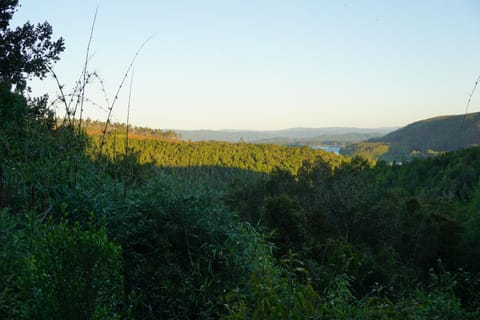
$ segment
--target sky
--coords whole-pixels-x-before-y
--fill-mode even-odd
[[[357,127],[366,128],[403,126],[415,121],[440,115],[461,114],[466,111],[468,98],[480,73],[480,0],[349,1],[295,0],[187,0],[139,0],[135,1],[105,0],[20,0],[20,7],[14,17],[13,25],[48,21],[54,29],[54,37],[64,37],[66,49],[54,68],[66,92],[71,91],[82,70],[94,14],[99,7],[90,50],[89,71],[97,73],[103,82],[110,105],[128,67],[138,49],[148,39],[135,61],[133,77],[128,77],[113,108],[112,121],[126,122],[130,88],[130,121],[133,125],[165,129],[230,129],[271,130],[298,127]],[[97,105],[87,105],[85,115],[93,119],[106,120],[108,103],[98,80],[87,86],[86,95]],[[47,93],[54,99],[59,91],[52,77],[41,81],[31,81],[32,95]],[[480,112],[480,87],[472,98],[468,112]]]

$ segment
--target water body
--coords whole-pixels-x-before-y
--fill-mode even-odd
[[[319,146],[311,146],[312,149],[320,149],[327,152],[332,152],[338,155],[341,148],[341,146],[323,145]]]

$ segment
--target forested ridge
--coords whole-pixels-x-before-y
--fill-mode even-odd
[[[164,141],[158,138],[126,140],[122,133],[91,136],[74,120],[75,112],[67,113],[65,119],[57,119],[48,107],[48,97],[28,99],[27,78],[46,76],[63,50],[63,39],[53,40],[51,27],[47,24],[10,29],[9,24],[18,2],[10,0],[0,3],[0,46],[9,43],[0,54],[0,265],[0,319],[479,319],[480,312],[480,148],[470,148],[398,165],[379,161],[374,165],[360,157],[343,157],[303,148],[206,142]]]
[[[175,141],[182,140],[181,135],[172,130],[164,130],[147,128],[147,127],[128,126],[123,123],[115,122],[107,124],[107,130],[104,134],[113,135],[126,135],[128,128],[129,137],[136,139],[147,139],[151,140],[156,139],[160,140]],[[106,123],[104,122],[87,118],[80,123],[80,121],[74,119],[73,124],[78,125],[90,136],[102,136]],[[60,126],[62,121],[59,121]]]
[[[413,158],[434,156],[440,153],[450,151],[471,147],[479,145],[480,137],[480,112],[459,115],[443,116],[417,121],[397,130],[380,137],[371,138],[363,142],[358,142],[348,145],[342,150],[342,154],[351,156],[356,155],[360,155],[368,158],[374,161],[378,159],[389,161],[407,161]]]
[[[146,139],[132,139],[130,136],[128,144],[132,151],[138,153],[140,164],[153,163],[160,167],[205,166],[220,166],[250,170],[259,172],[270,173],[273,169],[279,168],[296,173],[304,160],[313,160],[320,157],[332,163],[341,161],[339,156],[320,150],[314,150],[308,147],[289,147],[274,145],[217,142],[213,141],[205,142],[175,142]],[[107,137],[106,155],[112,159],[117,155],[124,153],[126,141],[126,136],[113,137]],[[98,145],[98,139],[94,139],[93,151]]]

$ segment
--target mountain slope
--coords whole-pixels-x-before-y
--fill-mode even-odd
[[[373,161],[380,159],[390,161],[397,161],[414,157],[435,155],[441,152],[452,151],[459,149],[480,145],[480,113],[471,113],[464,115],[459,115],[441,116],[415,122],[397,130],[389,133],[382,137],[368,139],[364,142],[352,143],[341,150],[342,154],[351,156],[358,155]]]
[[[441,152],[446,151],[451,151],[480,144],[480,113],[472,113],[465,115],[457,115],[437,117],[415,122],[388,134],[380,138],[375,138],[368,140],[371,142],[381,142],[389,144],[393,151],[402,151],[427,153],[431,151]]]

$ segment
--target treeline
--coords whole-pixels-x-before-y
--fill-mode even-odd
[[[480,113],[469,113],[471,114],[438,117],[415,122],[379,138],[372,138],[366,141],[351,144],[342,149],[342,154],[350,156],[359,155],[375,161],[379,159],[391,162],[408,161],[415,158],[421,158],[432,157],[447,151],[454,151],[459,149],[471,147],[479,145],[480,133]]]
[[[379,160],[388,162],[389,163],[401,163],[411,161],[412,159],[433,157],[442,153],[442,152],[429,149],[422,151],[420,151],[413,149],[409,146],[401,143],[377,142],[366,141],[364,142],[357,142],[344,146],[340,151],[341,154],[350,157],[359,156],[368,160],[374,164]]]
[[[415,122],[388,134],[380,138],[373,138],[371,141],[383,142],[391,144],[393,149],[398,148],[408,150],[407,154],[413,151],[425,154],[430,150],[440,152],[453,151],[462,148],[478,145],[480,134],[480,113],[469,113],[471,114],[438,117]]]
[[[335,168],[320,159],[303,165],[296,175],[280,170],[273,173],[266,181],[233,186],[225,201],[246,220],[259,225],[275,244],[274,254],[280,259],[291,256],[293,252],[308,273],[309,282],[315,290],[328,296],[332,287],[341,290],[338,302],[343,313],[333,318],[356,318],[361,314],[362,318],[397,319],[433,318],[458,319],[479,317],[480,295],[480,208],[479,204],[480,148],[476,148],[443,155],[434,159],[416,160],[408,164],[391,166],[381,162],[372,168],[365,159],[357,158],[343,162]]]
[[[278,168],[292,173],[296,173],[304,161],[312,161],[317,158],[321,158],[330,163],[337,164],[341,161],[341,157],[321,150],[314,150],[308,147],[290,147],[266,144],[232,143],[210,141],[206,142],[173,142],[150,139],[134,139],[130,138],[128,142],[129,152],[135,154],[140,164],[151,164],[156,166],[157,171],[173,173],[178,173],[191,178],[204,174],[208,181],[208,175],[217,183],[228,182],[243,175],[262,174],[269,173]],[[112,160],[122,156],[126,149],[126,136],[118,135],[106,137],[103,153],[106,157]],[[94,155],[101,144],[101,138],[93,136],[93,145],[91,151]]]
[[[379,159],[385,160],[385,155],[390,149],[388,143],[376,142],[358,142],[347,145],[340,149],[340,153],[343,155],[352,157],[359,156],[366,159],[372,163],[374,163]],[[399,154],[397,160],[405,158],[406,157]]]
[[[82,120],[81,125],[78,119],[72,120],[72,124],[77,126],[80,125],[87,134],[94,136],[102,136],[106,127],[106,135],[111,136],[116,134],[121,135],[126,135],[127,131],[127,126],[125,123],[115,122],[109,122],[107,127],[105,122],[94,120],[89,118]],[[173,130],[152,129],[147,127],[141,127],[128,125],[128,130],[129,136],[138,139],[154,139],[174,141],[181,140],[182,136]],[[65,120],[61,120],[63,123]]]

